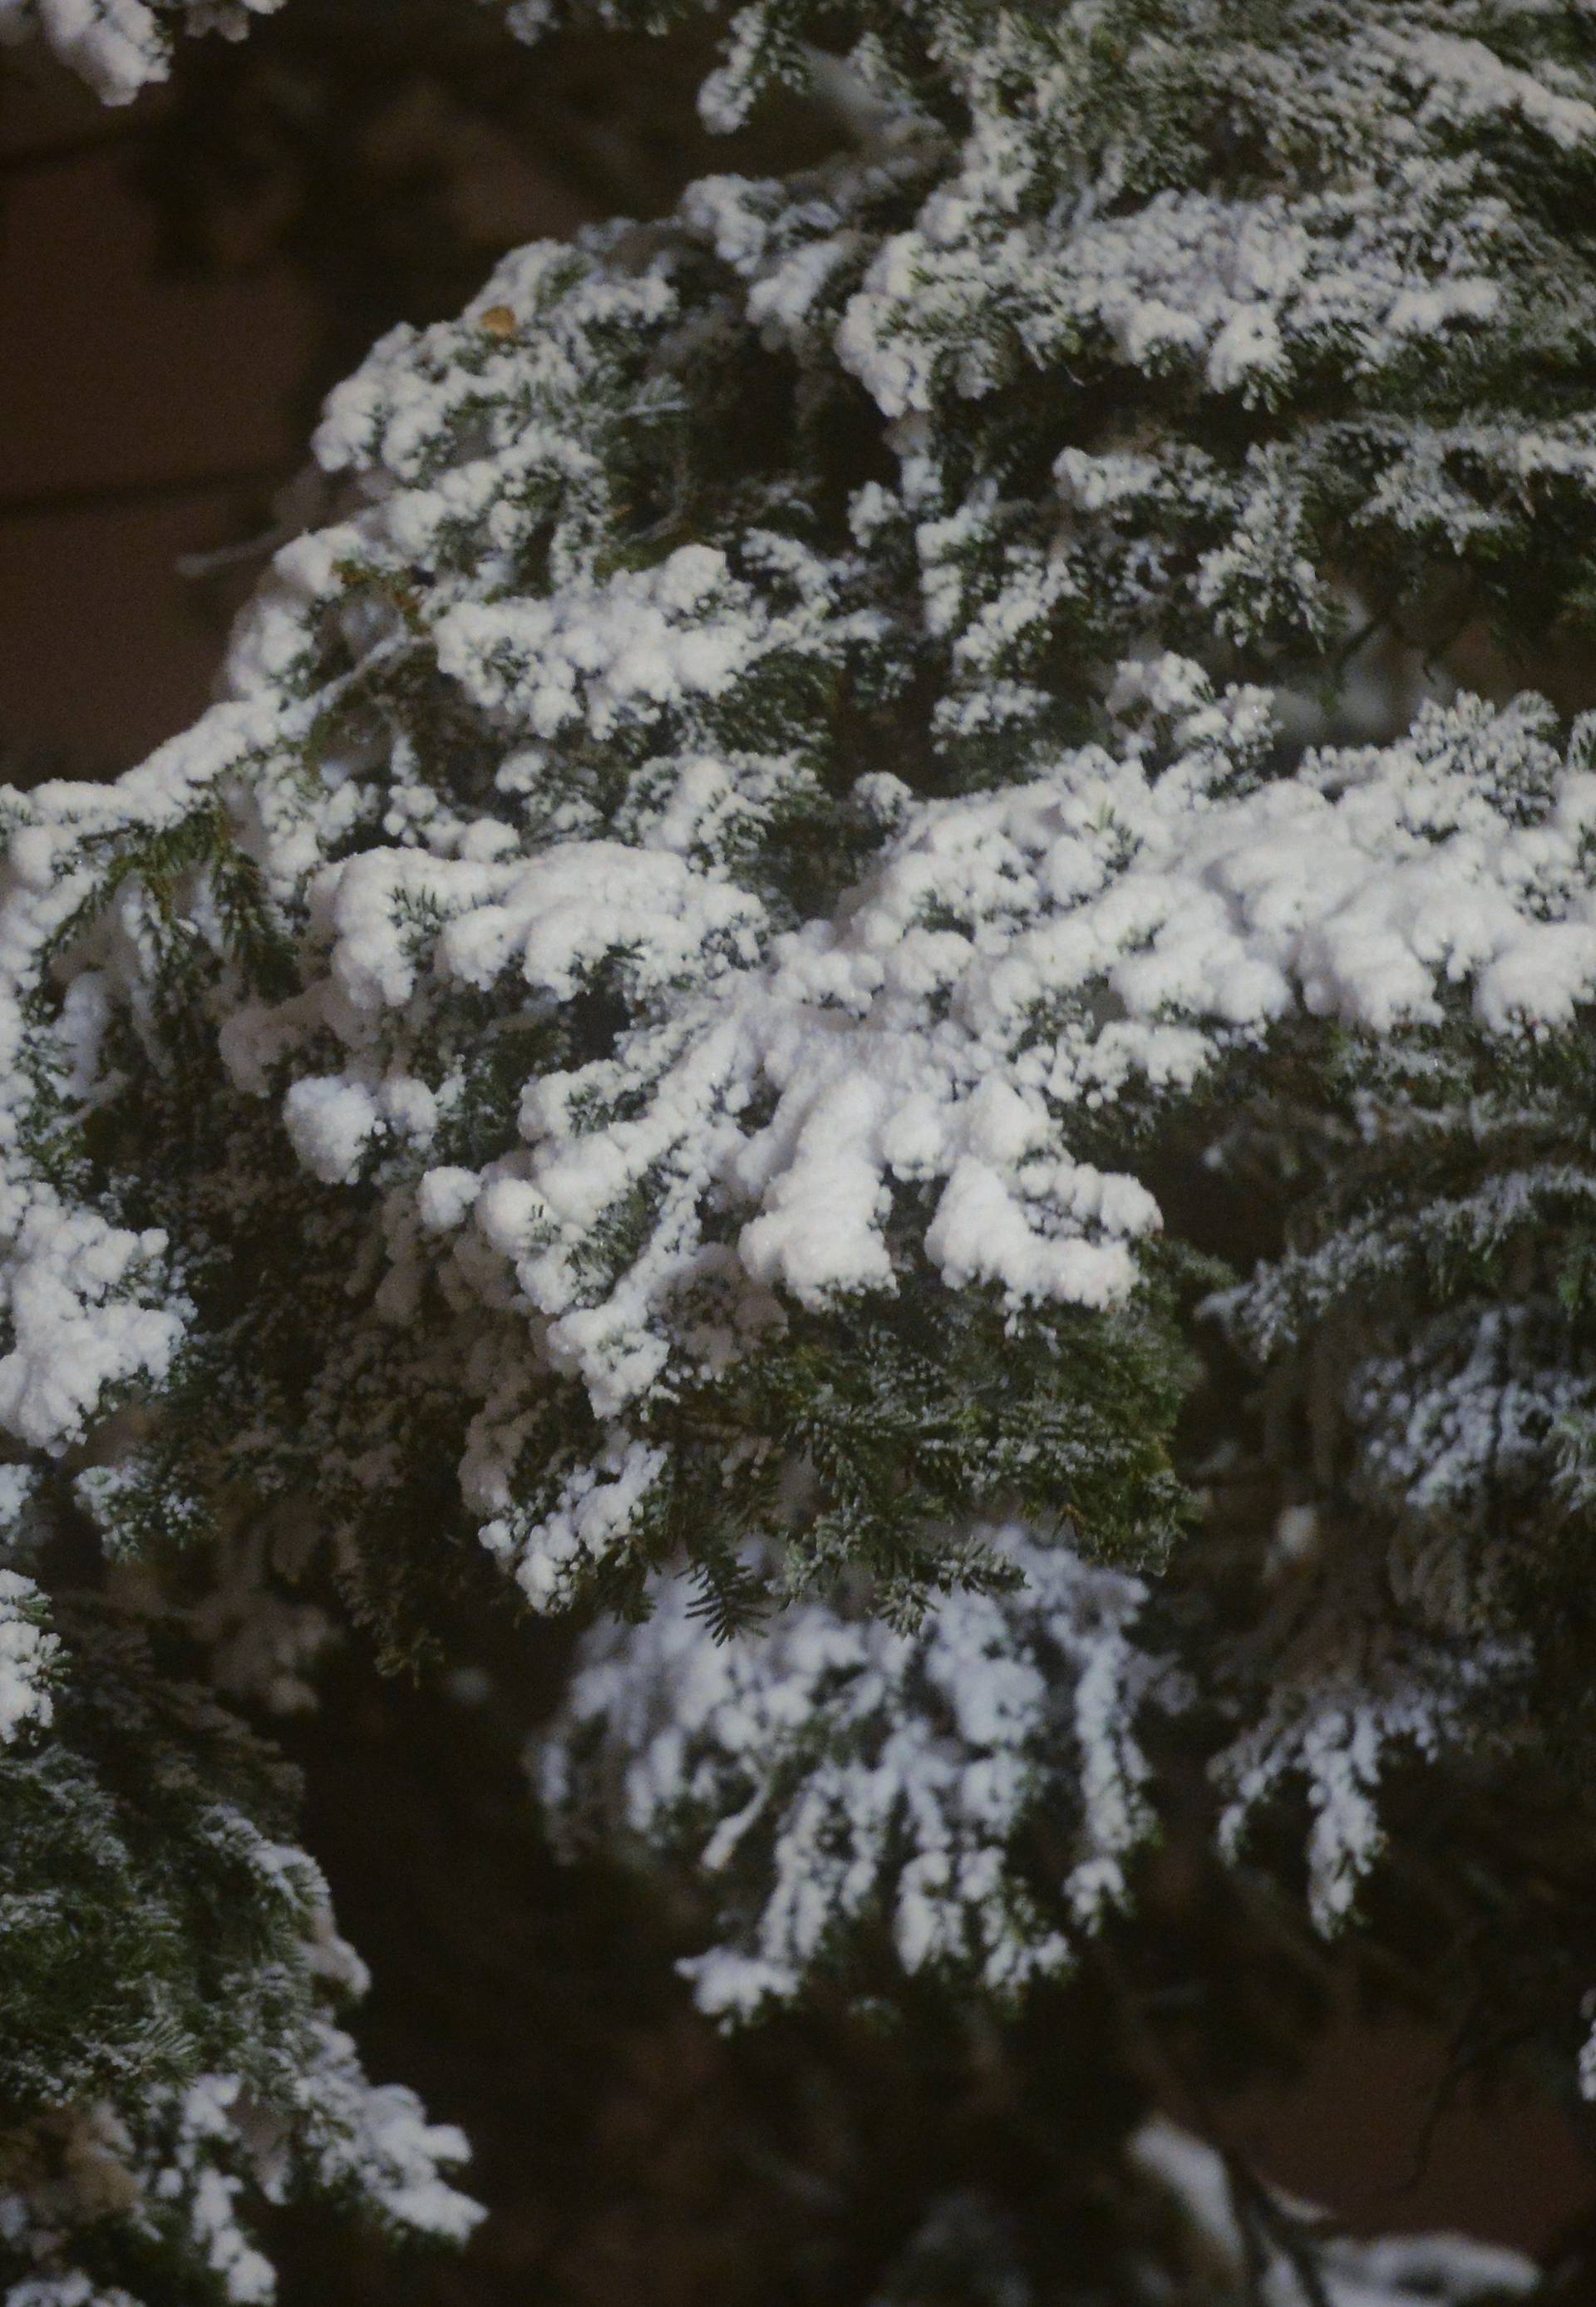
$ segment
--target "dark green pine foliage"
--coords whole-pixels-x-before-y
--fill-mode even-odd
[[[324,1877],[296,1840],[299,1780],[279,1754],[188,1675],[173,1632],[154,1633],[131,1601],[78,1591],[50,1609],[31,1576],[8,1568],[0,1601],[6,1745],[0,1781],[4,2024],[0,2041],[0,2277],[8,2300],[39,2307],[265,2301],[274,2276],[252,2228],[263,2205],[318,2197],[375,2223],[397,2239],[461,2239],[480,2213],[443,2175],[468,2152],[459,2131],[429,2124],[408,2088],[370,2083],[338,2015],[365,1985],[364,1967],[333,1926]],[[70,1539],[37,1495],[13,1527],[26,1557],[48,1578]]]
[[[1573,0],[770,5],[736,16],[701,104],[725,128],[777,87],[802,87],[837,122],[836,156],[806,173],[699,181],[667,218],[519,251],[454,322],[394,330],[330,399],[315,442],[330,517],[284,547],[234,640],[221,703],[121,782],[9,794],[0,958],[4,1429],[159,1584],[187,1540],[245,1617],[285,1572],[328,1575],[397,1659],[422,1655],[474,1565],[496,1560],[533,1609],[602,1611],[536,1767],[558,1830],[684,1862],[717,1886],[691,1968],[704,2009],[736,2020],[821,1992],[907,2013],[951,1993],[1013,2012],[1135,1925],[1148,1848],[1177,1829],[1277,1878],[1318,1931],[1379,1918],[1416,1764],[1487,1807],[1561,1767],[1583,1721],[1592,1394],[1587,1048],[1596,977],[1596,733],[1532,693],[1584,630],[1596,533],[1596,28]],[[1175,2199],[1241,2236],[1216,2297],[1285,2253],[1280,2285],[1328,2298],[1334,2268],[1200,2156]],[[1570,1892],[1541,1913],[1548,1990],[1521,2029],[1573,2081],[1581,2033]],[[974,2296],[1000,2256],[984,2208],[940,2205],[917,2249]],[[1447,1925],[1452,1952],[1524,1913],[1481,1865]],[[134,58],[90,45],[114,93],[158,61],[171,12],[133,9]],[[1226,1516],[1240,1469],[1268,1499],[1256,1529]],[[664,30],[676,12],[613,6],[599,20]],[[23,14],[73,47],[66,0]],[[571,12],[522,4],[514,30],[553,30]],[[1590,1822],[1570,1788],[1567,1836],[1583,1866]],[[1442,2296],[1480,2285],[1443,2253]]]

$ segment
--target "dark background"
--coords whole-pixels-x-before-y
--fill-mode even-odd
[[[690,116],[695,58],[617,43],[570,43],[533,64],[504,47],[463,0],[447,21],[401,0],[385,5],[381,60],[346,0],[301,0],[237,50],[209,41],[184,58],[174,87],[111,113],[37,56],[0,53],[0,760],[10,776],[116,773],[190,721],[205,704],[227,621],[263,557],[275,492],[293,476],[316,399],[385,325],[452,310],[504,247],[617,209],[658,210],[698,167],[739,165],[740,147],[707,146]],[[727,2050],[689,2013],[660,1935],[614,1882],[558,1871],[538,1844],[503,1721],[536,1714],[536,1695],[495,1709],[381,1683],[355,1649],[334,1671],[324,1714],[289,1737],[313,1768],[307,1835],[378,1981],[360,2028],[374,2072],[407,2079],[477,2140],[476,2185],[495,2213],[465,2261],[389,2271],[377,2255],[303,2220],[284,2235],[286,2307],[381,2299],[493,2303],[553,2296],[583,2307],[730,2307],[759,2250],[751,2229],[818,2215],[777,2200],[751,2147],[761,2054]],[[1445,2225],[1537,2250],[1593,2199],[1589,2170],[1560,2112],[1532,2089],[1483,2105],[1466,2092],[1437,2113],[1444,2051],[1418,2024],[1346,2011],[1294,2083],[1252,2092],[1226,2111],[1234,2135],[1276,2180],[1370,2229]],[[759,163],[780,166],[819,133],[797,113],[769,134]],[[529,1689],[553,1674],[558,1643],[525,1651]],[[195,572],[192,558],[236,549],[225,566]]]

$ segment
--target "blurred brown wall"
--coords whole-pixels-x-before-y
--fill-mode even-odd
[[[281,270],[210,283],[152,278],[152,221],[125,182],[130,141],[137,135],[142,111],[107,114],[64,76],[39,68],[13,79],[10,67],[0,90],[0,747],[63,749],[74,767],[121,767],[186,723],[205,701],[219,645],[219,615],[176,571],[177,557],[234,539],[262,486],[219,482],[216,475],[291,472],[296,451],[281,414],[304,358],[310,321],[293,279]]]

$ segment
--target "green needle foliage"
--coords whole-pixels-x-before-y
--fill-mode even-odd
[[[1103,2248],[1066,2261],[954,2161],[858,2297],[1011,2301],[1170,2295],[1152,2199],[1209,2253],[1197,2297],[1500,2296],[1529,2278],[1499,2257],[1347,2258],[1237,2167],[1144,2121],[1154,2083],[1128,2086],[1159,1846],[1270,1889],[1287,1935],[1343,1933],[1454,2004],[1487,1995],[1507,1943],[1523,1956],[1514,2037],[1576,2088],[1589,1937],[1589,1557],[1596,1403],[1589,1026],[1596,994],[1596,728],[1538,695],[1589,622],[1596,512],[1596,22],[1575,0],[760,2],[733,18],[699,107],[726,131],[787,88],[837,124],[833,158],[790,175],[701,178],[666,217],[517,251],[456,321],[392,330],[330,400],[314,443],[328,518],[284,545],[236,634],[218,706],[119,783],[8,793],[0,934],[0,1419],[18,1465],[95,1528],[102,1556],[195,1623],[226,1606],[281,1675],[299,1637],[281,1580],[338,1594],[397,1662],[448,1652],[449,1611],[486,1561],[531,1610],[596,1617],[535,1768],[556,1832],[708,1883],[687,1967],[702,2009],[730,2022],[830,2003],[891,2028],[1037,2045],[1033,2001],[1098,1963],[1116,2026],[1089,2166]],[[19,1830],[12,1860],[42,1963],[20,2060],[38,2107],[169,2105],[216,2067],[261,2100],[313,2061],[303,1972],[229,1994],[236,2043],[214,2050],[184,2008],[209,1964],[248,1968],[314,1904],[300,1857],[263,1865],[265,1792],[212,1813],[193,1790],[267,1765],[137,1651],[86,1637],[69,1706],[25,1566],[16,1571],[13,1806],[56,1805],[62,1840]],[[75,0],[4,1],[118,93],[159,64],[180,12],[79,13]],[[1491,1839],[1552,1803],[1564,1843],[1532,1892]],[[518,5],[523,38],[595,21],[663,33],[674,9]],[[122,1908],[56,1960],[49,1903],[70,1879]],[[1467,1809],[1477,1845],[1437,1860],[1413,1788]],[[457,2198],[417,2185],[422,2226],[464,2228]]]

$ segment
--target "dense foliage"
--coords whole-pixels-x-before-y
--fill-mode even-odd
[[[1578,660],[1596,536],[1596,22],[1576,1],[1111,0],[827,6],[769,0],[738,15],[701,104],[719,127],[788,83],[816,89],[839,125],[834,158],[796,176],[702,179],[668,218],[518,252],[454,322],[393,331],[330,401],[315,442],[328,517],[276,554],[206,718],[117,783],[10,793],[0,938],[0,1289],[18,1539],[0,1600],[11,1959],[27,1986],[5,2080],[30,2156],[50,2125],[114,2123],[136,2195],[188,2203],[184,2280],[263,2285],[231,2225],[236,2157],[278,2187],[281,2155],[399,2222],[464,2233],[470,2213],[432,2174],[456,2143],[361,2080],[321,2013],[326,1905],[257,1748],[121,1625],[164,1612],[225,1688],[296,1695],[323,1622],[284,1586],[334,1587],[394,1660],[424,1660],[485,1549],[524,1606],[598,1617],[534,1770],[556,1829],[710,1878],[695,1988],[719,2017],[840,1995],[919,2026],[929,2003],[1018,2013],[1096,1948],[1136,1935],[1137,1855],[1171,1836],[1262,1871],[1321,1934],[1355,1924],[1478,1997],[1509,1942],[1520,1958],[1516,2037],[1576,2075],[1591,1882],[1588,1573],[1596,1445],[1590,1019],[1596,990],[1596,730],[1526,685]],[[1383,1909],[1380,1862],[1413,1773],[1497,1818],[1555,1787],[1562,1874],[1531,1885],[1484,1831],[1428,1948]],[[1311,2230],[1216,2165],[1182,2164],[1186,2202],[1252,2236],[1229,2275],[1282,2299],[1341,2296]],[[178,12],[5,0],[118,96],[158,67]],[[925,2211],[949,2297],[1066,2299],[1068,2266],[1003,2273],[1003,2216],[952,2191]],[[1116,2083],[1103,2115],[1121,2174],[1201,2151],[1137,2129]],[[1437,2259],[1439,2296],[1520,2277]],[[289,2148],[242,2146],[241,2092]],[[91,1529],[110,1597],[82,1600]],[[922,2297],[913,2259],[878,2296]],[[669,9],[596,12],[663,30]]]

